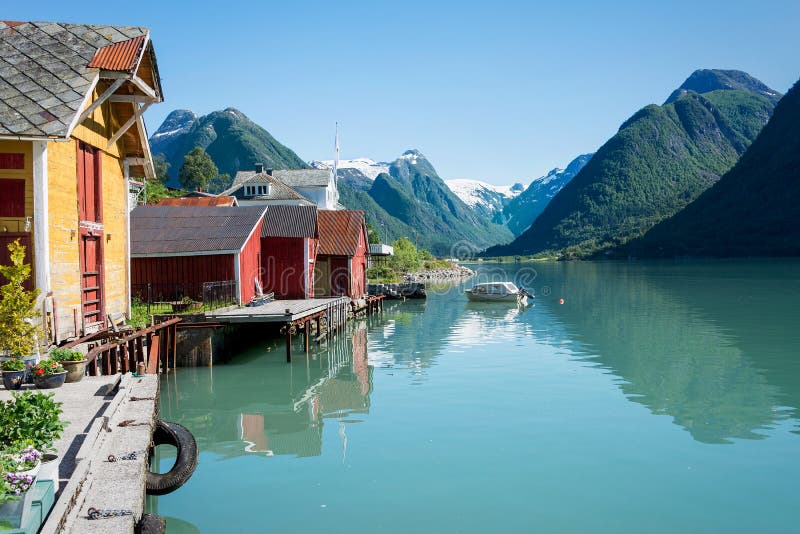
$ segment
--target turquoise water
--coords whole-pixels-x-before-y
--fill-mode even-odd
[[[348,334],[306,355],[296,344],[294,363],[286,365],[281,341],[263,339],[225,365],[182,370],[162,380],[161,417],[182,423],[193,431],[202,450],[198,469],[183,489],[159,499],[153,509],[168,517],[169,532],[730,532],[798,532],[800,479],[800,261],[734,261],[678,263],[547,263],[522,266],[480,265],[477,280],[510,279],[536,292],[535,306],[522,309],[500,304],[468,304],[462,290],[475,282],[430,291],[429,300],[388,304],[384,316],[353,322]]]

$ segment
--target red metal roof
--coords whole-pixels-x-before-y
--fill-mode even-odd
[[[363,211],[351,210],[319,210],[317,214],[319,237],[319,247],[318,254],[322,255],[345,256],[355,256],[361,233],[366,234],[366,223]]]
[[[274,205],[268,207],[261,233],[261,237],[281,237],[312,238],[317,236],[317,217],[318,211],[316,206],[280,205]]]
[[[142,35],[128,40],[101,47],[95,53],[93,58],[86,66],[90,68],[98,68],[106,70],[132,72],[135,68],[143,46],[145,41],[145,36]]]
[[[213,196],[209,197],[192,197],[170,198],[165,198],[159,201],[157,205],[160,206],[184,206],[207,207],[225,207],[234,206],[236,202],[235,197],[229,196]]]

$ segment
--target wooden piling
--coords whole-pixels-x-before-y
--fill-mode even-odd
[[[307,354],[309,350],[310,329],[311,323],[310,321],[309,321],[305,321],[304,326],[304,349]]]
[[[292,327],[291,323],[286,323],[285,330],[286,328],[286,359],[287,363],[291,363],[292,357],[291,347],[292,341],[292,332],[291,334]]]

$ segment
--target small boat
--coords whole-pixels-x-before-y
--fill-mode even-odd
[[[465,291],[467,296],[470,301],[481,302],[511,302],[523,304],[527,303],[527,297],[534,297],[523,289],[518,288],[512,282],[494,282],[492,283],[483,283],[477,284],[469,290]]]

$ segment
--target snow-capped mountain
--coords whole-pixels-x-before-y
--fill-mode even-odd
[[[389,163],[383,162],[377,162],[368,158],[355,158],[357,159],[343,160],[339,161],[338,169],[353,169],[358,171],[372,181],[380,174],[389,172]],[[333,160],[324,160],[316,161],[309,162],[311,166],[318,169],[332,169],[334,162]]]
[[[593,155],[593,153],[578,156],[564,169],[554,168],[545,175],[532,181],[526,190],[506,204],[499,219],[495,221],[505,224],[515,235],[519,235],[529,227],[541,213],[553,197],[586,165]]]
[[[491,219],[496,214],[502,211],[505,206],[525,189],[524,185],[520,183],[509,185],[499,186],[472,179],[453,179],[445,181],[446,185],[466,204],[474,210]]]

